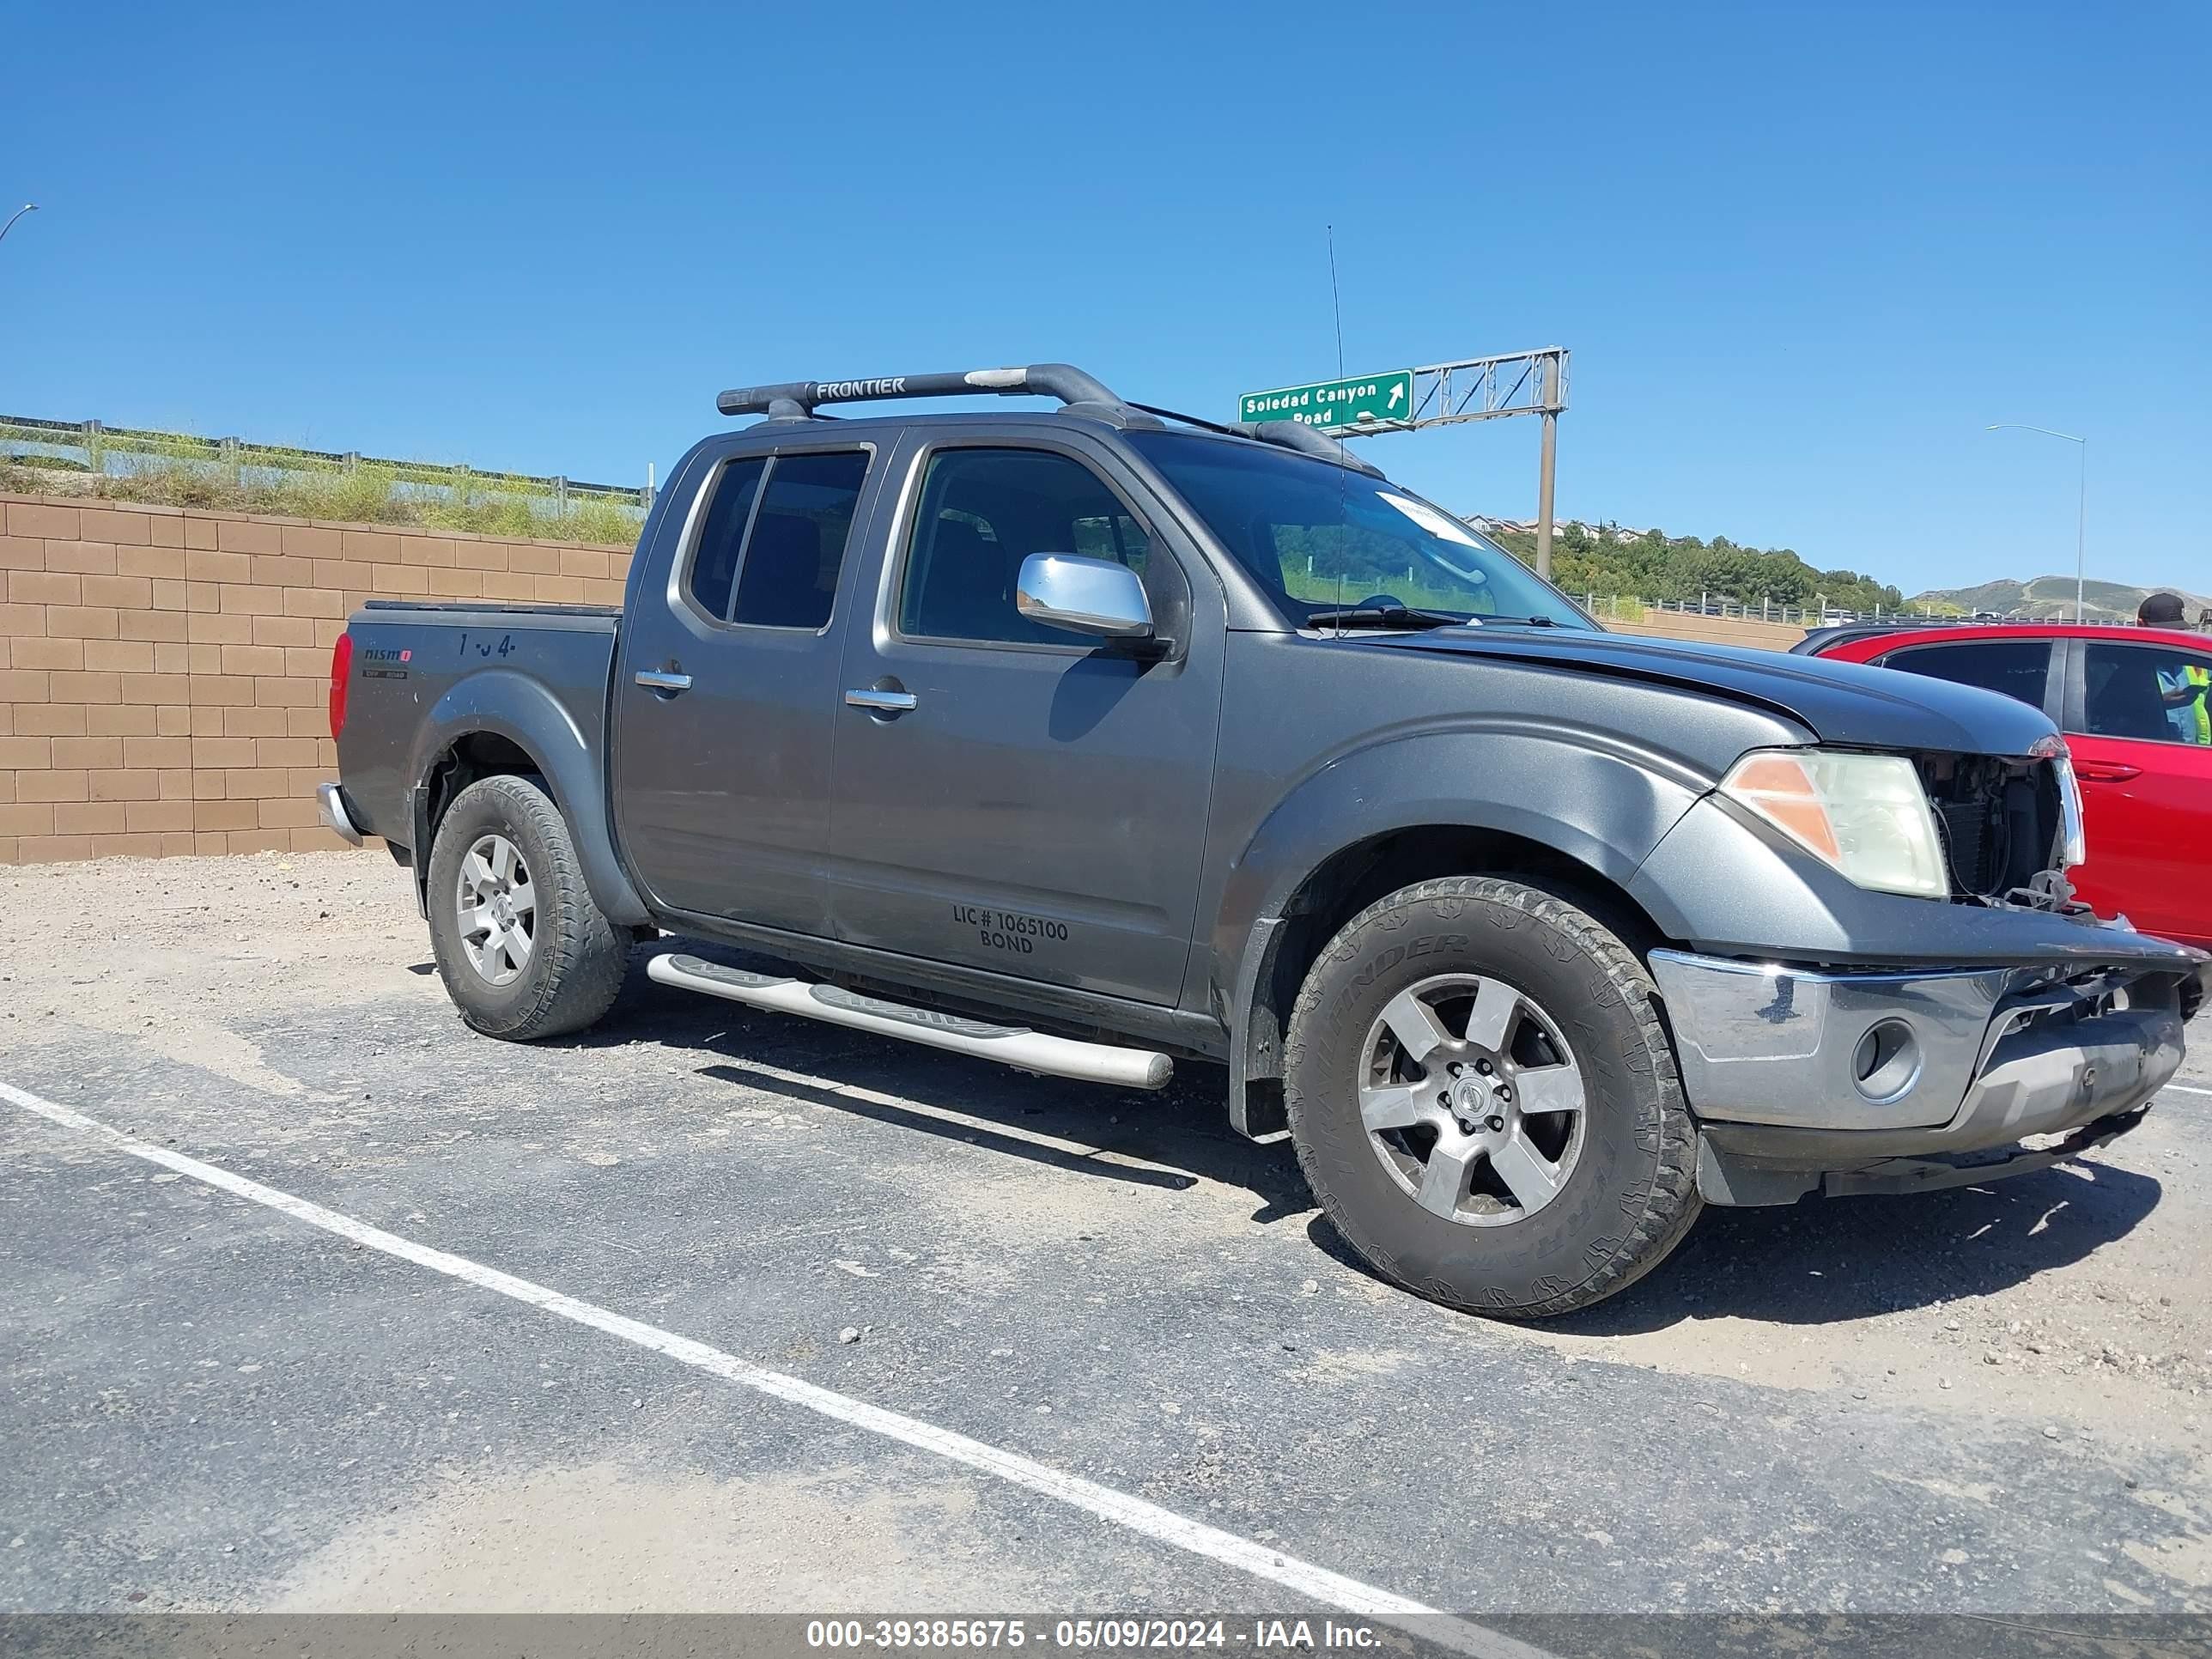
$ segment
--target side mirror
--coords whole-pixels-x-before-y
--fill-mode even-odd
[[[1135,641],[1152,639],[1155,631],[1149,602],[1139,575],[1127,566],[1113,561],[1060,553],[1038,553],[1025,557],[1020,570],[1015,605],[1019,614],[1032,622],[1110,639]]]

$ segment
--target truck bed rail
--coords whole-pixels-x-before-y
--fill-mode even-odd
[[[623,608],[618,605],[492,601],[477,599],[422,600],[372,599],[365,600],[362,609],[420,612],[455,612],[508,614],[521,616],[562,615],[619,618]]]

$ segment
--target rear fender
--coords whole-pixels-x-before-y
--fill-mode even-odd
[[[574,841],[582,873],[594,900],[611,921],[623,927],[647,924],[652,917],[620,865],[608,819],[601,763],[568,711],[541,684],[512,671],[495,669],[470,675],[448,689],[422,724],[410,768],[418,895],[428,878],[433,774],[466,737],[493,733],[515,744],[534,761]]]

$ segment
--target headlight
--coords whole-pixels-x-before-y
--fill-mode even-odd
[[[1742,757],[1720,786],[1720,792],[1746,807],[1856,884],[1869,890],[1941,899],[1949,892],[1942,845],[1924,790],[1912,763],[1904,757],[1812,749],[1757,750]]]
[[[2032,756],[2051,761],[2060,799],[2061,820],[2058,854],[2063,869],[2070,869],[2087,862],[2086,839],[2081,793],[2070,760],[2070,751],[2062,738],[2053,735],[2039,740],[2030,751]]]

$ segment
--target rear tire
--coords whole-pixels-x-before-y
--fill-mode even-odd
[[[1389,895],[1347,922],[1312,967],[1293,1012],[1285,1050],[1289,1127],[1302,1168],[1333,1223],[1367,1263],[1401,1286],[1446,1305],[1498,1318],[1530,1319],[1571,1313],[1622,1290],[1666,1259],[1698,1216],[1694,1131],[1647,975],[1620,939],[1565,899],[1507,879],[1460,878],[1420,883]]]
[[[483,778],[463,791],[443,817],[434,843],[428,875],[428,917],[434,957],[447,993],[471,1029],[502,1040],[526,1042],[581,1030],[598,1022],[615,1000],[625,977],[631,939],[602,914],[583,879],[573,839],[556,805],[535,781],[518,775]]]

